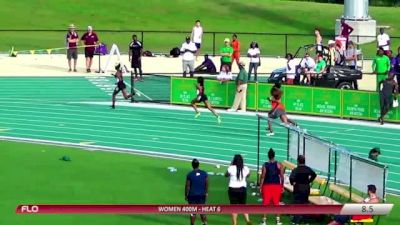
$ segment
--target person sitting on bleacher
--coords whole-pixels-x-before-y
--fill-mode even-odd
[[[360,221],[365,220],[372,219],[372,216],[368,215],[352,215],[354,216],[346,215],[336,215],[333,220],[327,225],[343,225],[349,222],[350,222],[350,220]],[[361,202],[359,203],[363,203],[374,204],[379,203],[379,199],[377,195],[376,194],[376,186],[372,184],[371,184],[367,186],[368,188],[368,197]]]

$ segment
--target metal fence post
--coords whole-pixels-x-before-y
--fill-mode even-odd
[[[216,54],[215,53],[215,43],[216,35],[214,31],[213,33],[213,56],[214,58]]]
[[[288,35],[287,34],[283,35],[285,36],[285,51],[284,55],[286,55],[288,52]]]
[[[259,173],[260,167],[259,169],[260,165],[260,135],[261,123],[261,119],[259,115],[258,116],[258,122],[257,127],[258,125],[257,141],[257,183],[256,181],[257,186],[262,185],[259,182]]]

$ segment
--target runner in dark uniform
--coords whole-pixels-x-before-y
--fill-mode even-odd
[[[136,81],[138,78],[137,68],[139,71],[140,77],[140,81],[142,81],[142,67],[141,58],[143,50],[143,46],[141,42],[137,40],[137,36],[133,34],[132,39],[133,39],[131,43],[129,45],[129,60],[131,63],[131,67],[134,71]],[[132,70],[132,74],[133,76],[133,72]]]
[[[379,86],[380,88],[379,95],[380,93],[380,107],[381,115],[378,119],[378,120],[382,126],[384,123],[384,119],[385,115],[389,112],[391,107],[392,107],[393,97],[393,93],[396,100],[397,99],[398,89],[398,85],[394,79],[394,74],[390,73],[388,78],[380,82]]]
[[[126,91],[126,86],[123,80],[123,78],[122,65],[119,63],[115,66],[116,72],[115,76],[113,73],[113,75],[117,80],[116,86],[113,92],[112,99],[112,104],[111,106],[114,110],[115,106],[115,103],[117,94],[121,91],[122,91],[123,96],[126,100],[127,99],[131,98],[134,94],[127,94]]]
[[[209,109],[217,118],[218,123],[221,123],[221,119],[220,117],[211,106],[205,93],[204,82],[204,78],[202,77],[198,77],[197,80],[196,88],[197,90],[197,97],[194,99],[193,99],[191,103],[196,113],[195,118],[198,118],[200,115],[200,113],[197,108],[197,103],[199,103],[203,102],[207,109]]]

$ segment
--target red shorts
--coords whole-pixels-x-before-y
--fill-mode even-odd
[[[234,52],[232,56],[232,62],[235,61],[238,63],[239,63],[240,57],[240,52]]]
[[[269,205],[271,201],[275,205],[279,205],[281,198],[282,189],[282,185],[278,184],[269,184],[265,185],[265,183],[262,187],[262,193],[263,205]]]

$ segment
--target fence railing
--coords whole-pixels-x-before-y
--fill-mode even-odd
[[[206,53],[216,55],[219,53],[219,48],[222,47],[224,38],[231,37],[233,33],[236,33],[241,43],[241,53],[245,54],[251,42],[258,41],[261,50],[261,54],[265,56],[282,56],[289,52],[295,52],[300,46],[315,43],[315,34],[287,33],[253,32],[230,32],[226,31],[214,32],[204,32],[201,53]],[[103,29],[94,31],[99,35],[100,41],[109,45],[113,43],[117,44],[122,52],[127,53],[132,34],[136,34],[143,43],[145,49],[157,53],[169,54],[170,50],[175,47],[179,47],[184,41],[186,35],[190,35],[190,30],[186,31],[146,30],[120,30]],[[16,50],[22,50],[52,48],[65,46],[65,40],[66,30],[34,29],[2,29],[0,32],[0,52],[7,52],[11,46],[15,46]],[[370,43],[358,45],[363,51],[365,58],[372,58],[376,52],[376,41]],[[400,44],[400,37],[391,37],[393,47],[397,48]],[[352,40],[358,43],[361,38],[375,38],[375,36],[351,36]],[[323,34],[324,40],[334,39],[335,34]],[[78,34],[82,35],[86,31],[78,30]]]

